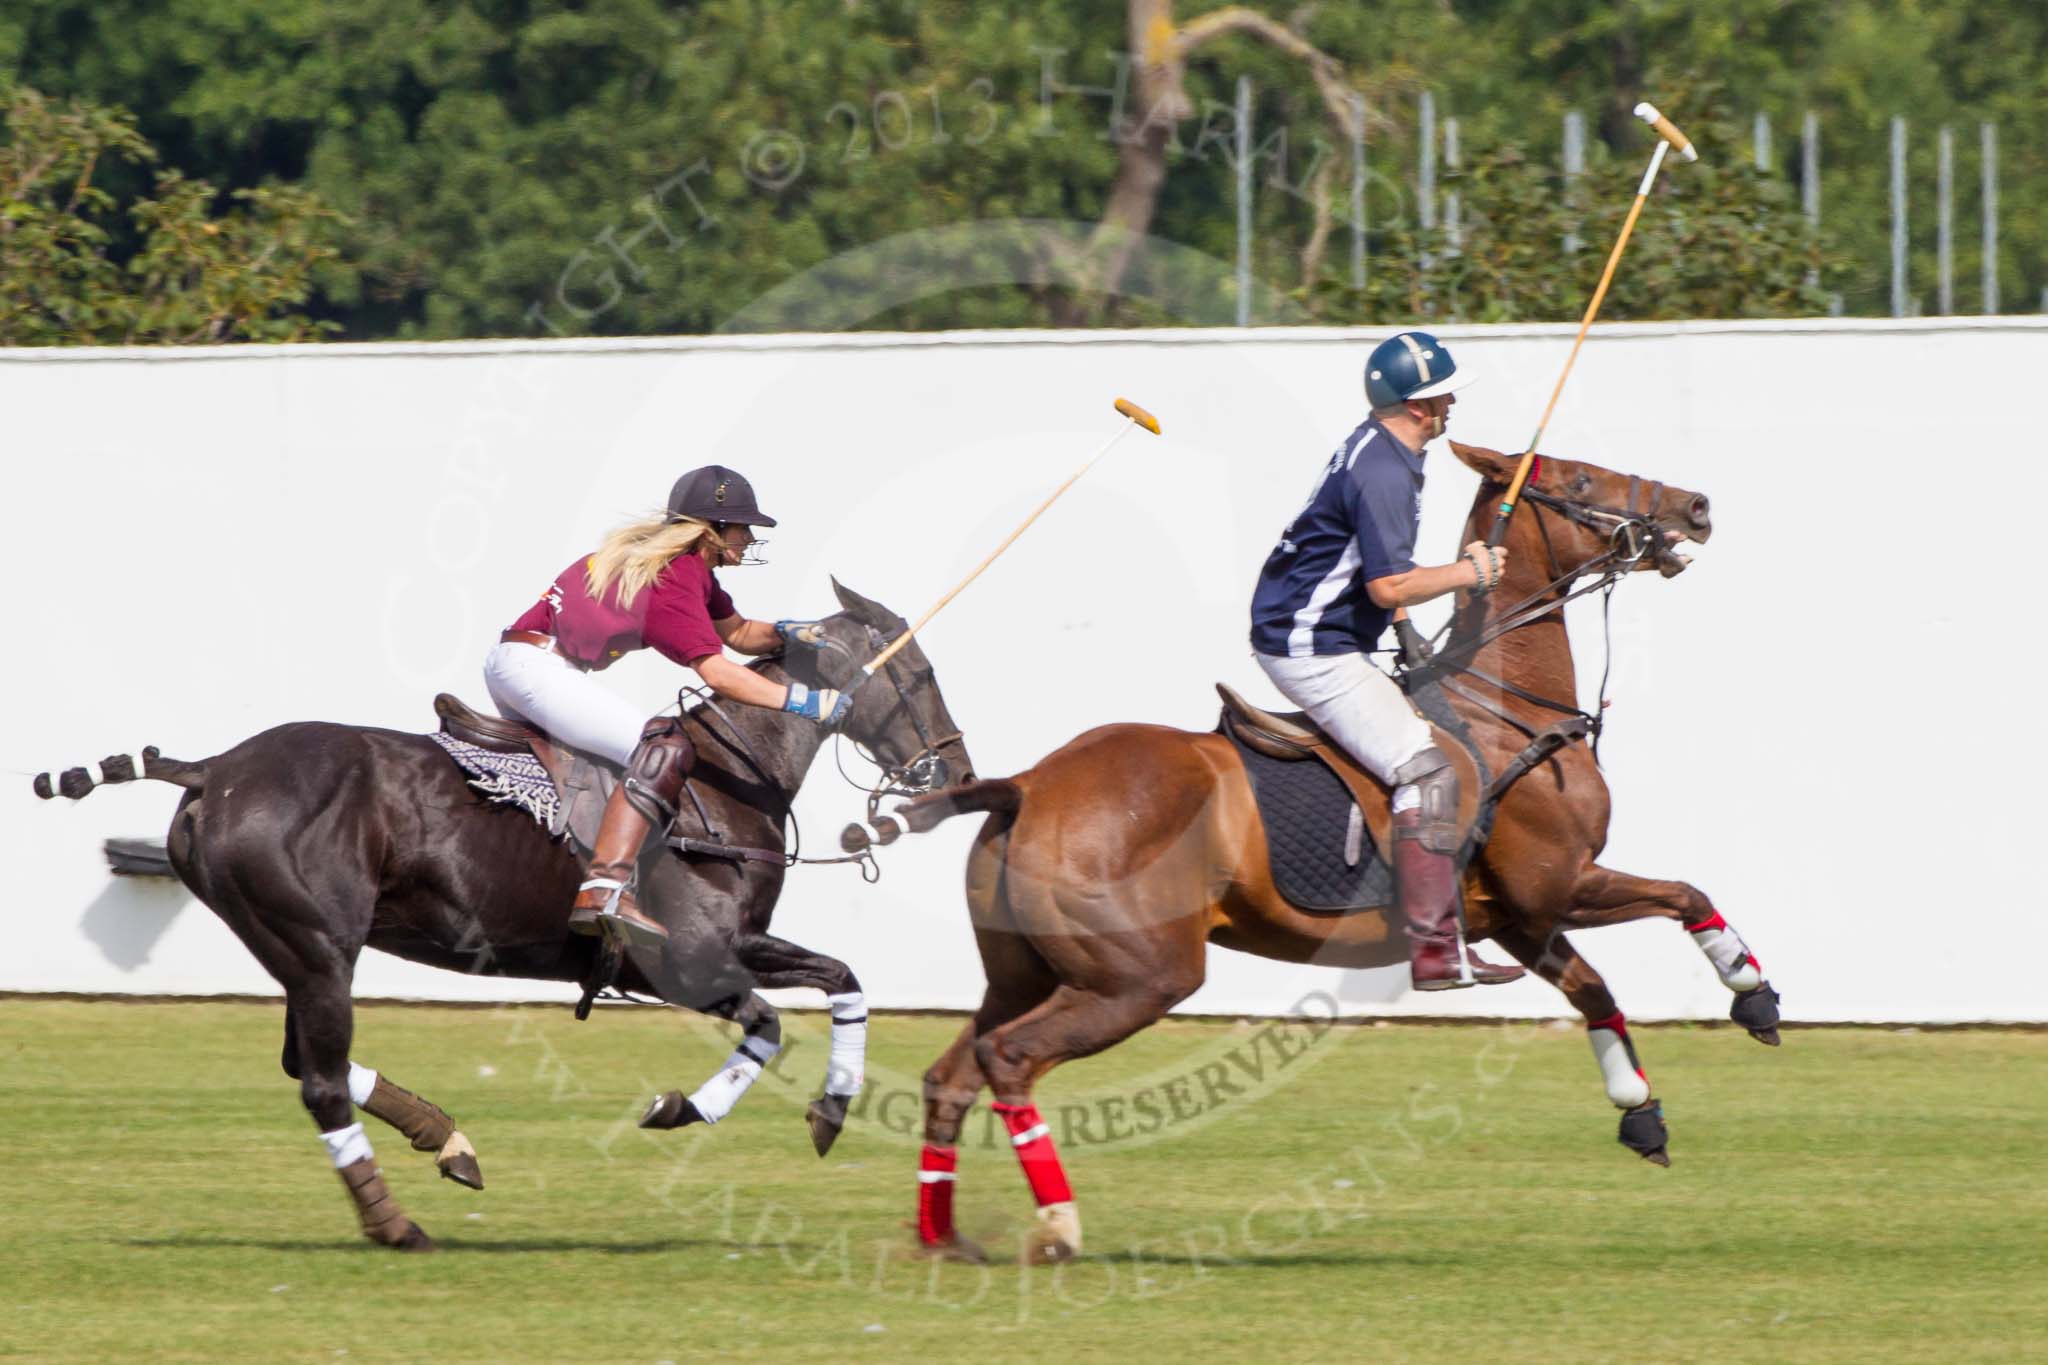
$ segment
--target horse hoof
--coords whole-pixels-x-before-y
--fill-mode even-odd
[[[1670,1163],[1667,1148],[1669,1135],[1661,1111],[1661,1103],[1654,1098],[1622,1114],[1617,1141],[1658,1166],[1668,1167]]]
[[[938,1243],[919,1243],[919,1253],[928,1259],[943,1262],[977,1265],[988,1265],[988,1255],[979,1245],[971,1241],[956,1236],[949,1241]]]
[[[849,1097],[825,1094],[814,1100],[807,1108],[806,1116],[814,1147],[818,1156],[822,1158],[831,1150],[844,1126]]]
[[[366,1236],[379,1245],[403,1252],[431,1252],[435,1250],[434,1242],[418,1225],[408,1218],[403,1221],[403,1225],[395,1231],[384,1229],[366,1232]]]
[[[657,1096],[651,1101],[638,1123],[640,1128],[668,1130],[703,1121],[703,1116],[692,1102],[678,1091],[669,1091]]]
[[[457,1131],[452,1134],[436,1156],[436,1165],[442,1177],[474,1190],[482,1190],[484,1185],[475,1151],[464,1135]]]
[[[1081,1250],[1081,1230],[1077,1209],[1071,1201],[1044,1206],[1038,1210],[1038,1222],[1027,1235],[1023,1249],[1022,1261],[1028,1265],[1054,1265],[1075,1259]]]
[[[1753,1038],[1766,1045],[1775,1047],[1781,1044],[1778,1028],[1781,1018],[1779,1008],[1780,995],[1765,981],[1752,990],[1738,994],[1731,1005],[1730,1020],[1744,1027]]]

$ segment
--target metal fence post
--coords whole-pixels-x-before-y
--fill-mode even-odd
[[[1954,145],[1953,130],[1944,124],[1938,131],[1937,207],[1937,312],[1947,317],[1954,314],[1953,261],[1953,167]]]
[[[1566,112],[1563,119],[1563,172],[1565,183],[1567,204],[1575,214],[1579,206],[1575,192],[1577,178],[1584,173],[1585,127],[1583,113],[1574,110]],[[1576,229],[1565,232],[1562,249],[1569,254],[1580,250],[1581,239]]]
[[[1802,205],[1808,228],[1814,239],[1818,239],[1821,223],[1820,147],[1818,115],[1809,109],[1804,115],[1802,126],[1801,171],[1801,189]],[[1819,270],[1815,268],[1807,272],[1808,287],[1819,287]]]
[[[1420,97],[1420,110],[1417,220],[1423,244],[1420,253],[1420,264],[1426,271],[1434,261],[1427,245],[1428,238],[1436,226],[1436,112],[1433,92],[1424,89]]]
[[[1462,243],[1461,205],[1461,192],[1455,187],[1446,191],[1444,206],[1444,228],[1448,254],[1457,255]],[[1453,116],[1443,120],[1443,158],[1445,171],[1455,173],[1461,167],[1461,153],[1459,133],[1459,121]]]
[[[1366,110],[1363,95],[1353,92],[1350,101],[1352,120],[1352,173],[1351,200],[1352,234],[1351,275],[1354,289],[1363,290],[1367,283],[1366,266]]]
[[[1239,76],[1236,89],[1236,194],[1237,228],[1236,323],[1240,328],[1250,323],[1252,239],[1251,113],[1251,85],[1248,77]]]
[[[1772,130],[1768,114],[1760,111],[1755,114],[1753,124],[1753,158],[1755,169],[1761,173],[1768,173],[1772,168]]]
[[[1980,125],[1982,174],[1982,310],[1986,315],[1999,313],[1999,295],[1997,225],[1998,212],[1997,141],[1995,123],[1985,122]]]
[[[1906,161],[1907,131],[1906,120],[1896,116],[1890,121],[1891,313],[1894,318],[1907,316],[1907,284]]]

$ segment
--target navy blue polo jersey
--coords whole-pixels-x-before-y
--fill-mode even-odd
[[[1306,505],[1291,522],[1264,564],[1253,598],[1251,642],[1257,652],[1277,656],[1330,655],[1363,652],[1374,647],[1391,621],[1391,610],[1374,605],[1366,590],[1367,582],[1412,570],[1424,478],[1421,452],[1411,450],[1370,417],[1334,451]]]

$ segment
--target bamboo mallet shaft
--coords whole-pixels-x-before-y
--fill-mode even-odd
[[[863,670],[863,680],[878,671],[898,652],[941,610],[995,561],[1069,488],[1103,458],[1134,428],[1142,428],[1154,434],[1160,434],[1159,422],[1150,412],[1127,399],[1120,398],[1115,401],[1115,409],[1128,419],[1089,460],[1057,487],[1046,499],[961,581],[937,601],[903,634],[883,649]]]

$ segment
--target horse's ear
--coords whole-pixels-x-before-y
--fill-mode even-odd
[[[865,624],[884,626],[892,618],[892,614],[878,604],[846,587],[833,576],[831,580],[834,592],[843,609]]]
[[[1452,439],[1450,446],[1453,454],[1463,463],[1488,480],[1505,484],[1511,482],[1518,459],[1487,448],[1465,445]]]

